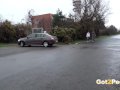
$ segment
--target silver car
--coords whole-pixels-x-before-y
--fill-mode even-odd
[[[33,33],[31,34],[26,37],[18,39],[18,45],[20,45],[22,47],[26,46],[25,45],[29,46],[34,45],[43,45],[44,47],[53,46],[53,43],[54,45],[57,41],[58,43],[58,40],[56,36],[53,36],[47,33]]]

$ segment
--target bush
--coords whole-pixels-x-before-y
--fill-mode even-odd
[[[15,31],[14,26],[10,23],[12,22],[10,22],[6,20],[6,21],[3,22],[0,27],[0,31],[1,35],[0,36],[0,42],[7,42],[7,43],[11,41],[14,41],[16,31],[15,33]]]
[[[106,34],[108,35],[112,35],[117,34],[117,30],[118,31],[116,27],[112,25],[106,29]]]
[[[16,42],[18,38],[23,37],[25,37],[31,30],[31,26],[26,24],[18,24],[14,25],[9,21],[7,20],[0,23],[0,42],[8,43],[11,42]]]
[[[75,40],[76,36],[75,33],[76,35],[76,30],[72,28],[64,28],[56,27],[55,29],[54,27],[52,34],[58,37],[58,41],[61,42],[66,43],[73,42],[71,41]]]

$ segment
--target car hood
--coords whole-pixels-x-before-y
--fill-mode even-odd
[[[18,41],[25,40],[28,38],[26,37],[18,39]]]

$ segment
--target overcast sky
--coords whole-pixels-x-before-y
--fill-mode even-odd
[[[19,22],[23,22],[22,18],[23,20],[27,14],[27,13],[30,9],[34,9],[34,14],[37,15],[48,13],[56,13],[56,12],[58,8],[63,11],[64,14],[66,15],[74,11],[71,10],[73,9],[72,2],[74,0],[0,0],[0,17],[5,20],[6,19],[7,19],[15,23]],[[120,18],[119,19],[120,15],[120,0],[110,0],[109,7],[111,8],[110,11],[111,9],[111,14],[110,14],[106,23],[108,23],[105,25],[111,25],[111,24],[115,25],[119,30],[120,28],[120,24],[119,26],[120,20],[119,22]]]

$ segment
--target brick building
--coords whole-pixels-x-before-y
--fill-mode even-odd
[[[42,15],[32,16],[32,28],[44,28],[42,29],[48,32],[50,32],[52,29],[52,23],[53,15],[51,14],[44,14]]]

